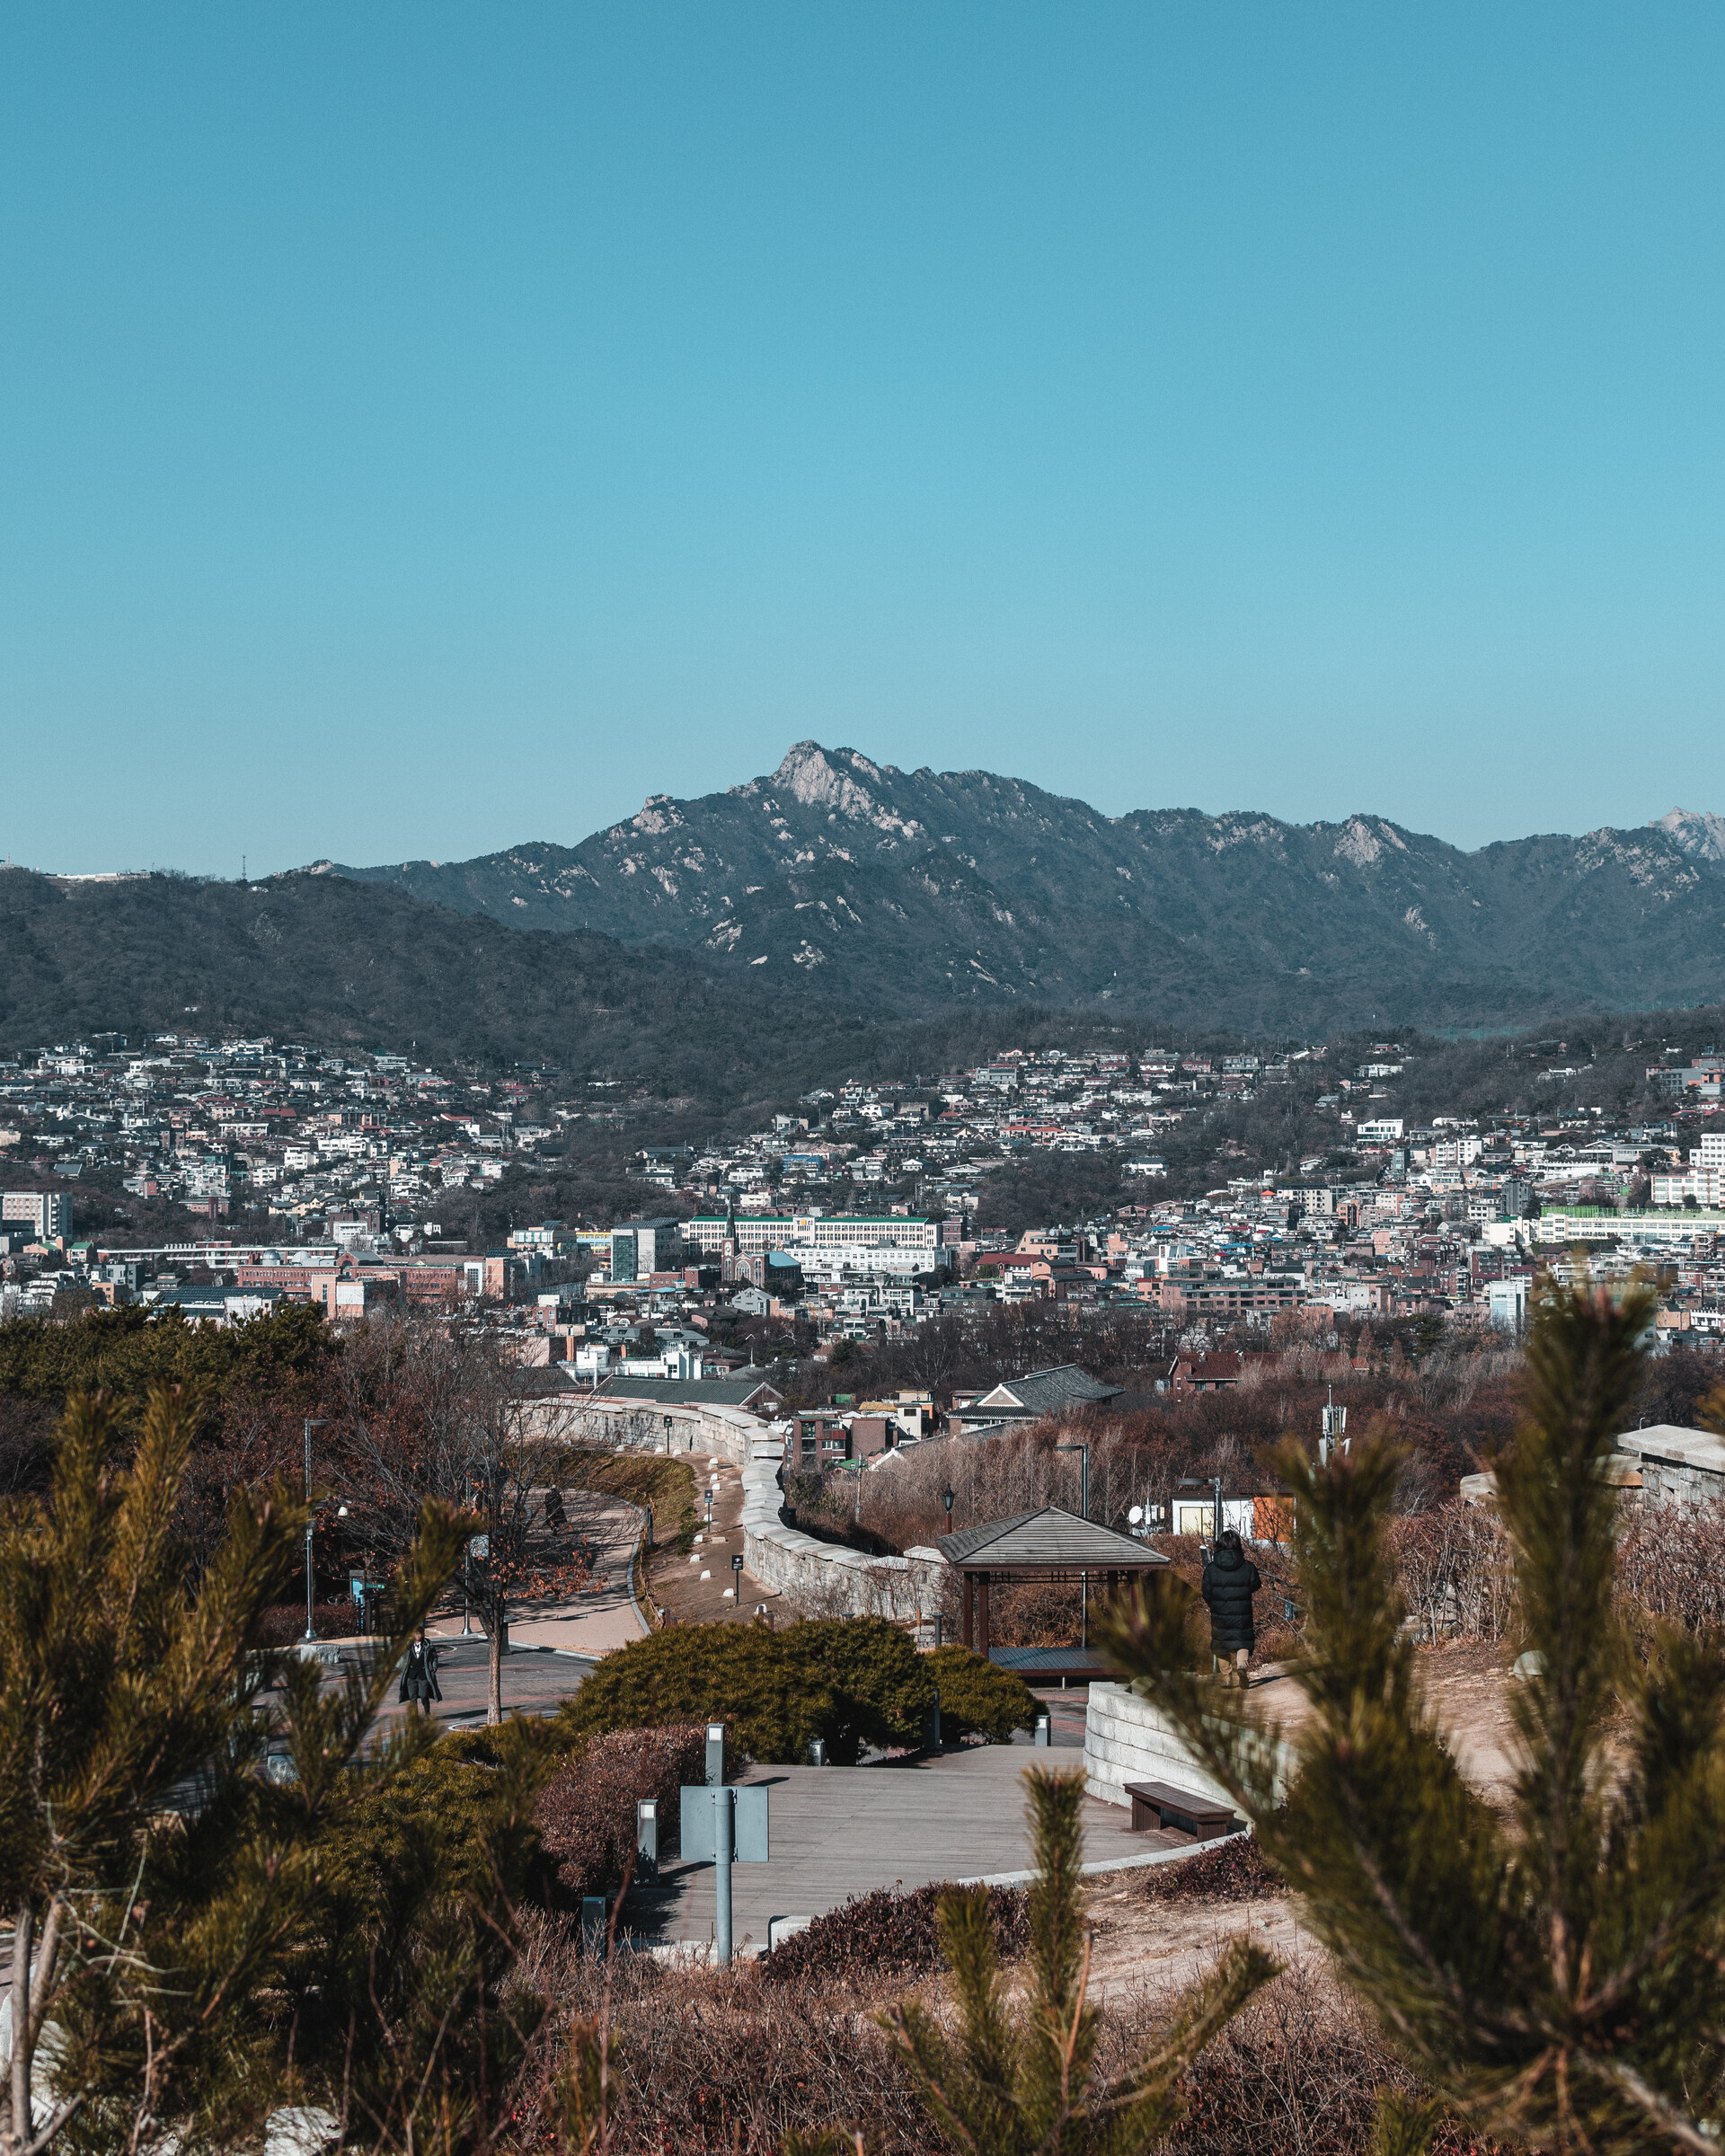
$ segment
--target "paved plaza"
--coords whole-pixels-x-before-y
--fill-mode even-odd
[[[1032,1861],[1022,1775],[1030,1764],[1077,1769],[1082,1760],[1084,1695],[1078,1691],[1045,1701],[1055,1719],[1051,1748],[1037,1751],[1024,1736],[1009,1745],[970,1747],[938,1757],[848,1769],[768,1766],[749,1769],[739,1780],[769,1788],[771,1861],[732,1868],[733,1934],[738,1951],[765,1948],[773,1919],[816,1916],[879,1887],[910,1889],[931,1882],[994,1878],[1028,1871]],[[668,1863],[659,1889],[632,1891],[627,1909],[627,1931],[640,1944],[705,1948],[714,1933],[714,1872],[711,1864]],[[1086,1798],[1084,1822],[1085,1863],[1113,1864],[1194,1845],[1184,1833],[1130,1833],[1126,1811]]]

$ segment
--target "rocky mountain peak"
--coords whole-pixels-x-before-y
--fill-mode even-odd
[[[808,809],[835,813],[860,820],[872,820],[879,815],[879,802],[852,774],[857,771],[878,782],[881,770],[854,751],[843,748],[830,753],[817,742],[809,738],[792,745],[774,773],[773,786]]]
[[[1725,865],[1725,817],[1712,812],[1694,812],[1676,808],[1655,820],[1652,827],[1666,832],[1678,847],[1690,857]]]

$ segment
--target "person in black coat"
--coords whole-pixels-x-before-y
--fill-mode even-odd
[[[442,1695],[438,1682],[438,1648],[429,1640],[422,1626],[417,1638],[411,1646],[403,1661],[399,1691],[399,1701],[416,1703],[428,1710],[432,1701],[441,1702]]]
[[[1252,1599],[1261,1582],[1257,1568],[1245,1557],[1238,1533],[1231,1529],[1223,1532],[1202,1574],[1201,1593],[1210,1611],[1213,1671],[1220,1670],[1225,1684],[1247,1683],[1246,1672],[1255,1640]]]

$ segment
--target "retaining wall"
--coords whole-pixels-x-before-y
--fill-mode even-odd
[[[765,1430],[757,1424],[744,1462],[742,1522],[745,1565],[755,1577],[821,1615],[880,1615],[906,1621],[940,1607],[944,1563],[901,1557],[880,1558],[818,1539],[785,1524],[781,1517],[783,1497],[778,1480],[787,1436],[783,1425]]]
[[[1092,1682],[1089,1686],[1084,1761],[1087,1792],[1104,1801],[1123,1806],[1128,1803],[1123,1784],[1130,1781],[1160,1780],[1206,1797],[1231,1803],[1228,1792],[1198,1763],[1171,1720],[1150,1702],[1121,1683]],[[1278,1784],[1285,1785],[1288,1768],[1288,1747],[1276,1739]]]

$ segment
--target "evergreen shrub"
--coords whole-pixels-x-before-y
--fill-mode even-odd
[[[912,1746],[921,1742],[924,1719],[933,1703],[935,1680],[905,1630],[879,1616],[804,1621],[774,1635],[799,1687],[829,1702],[819,1734],[826,1739],[829,1762],[842,1765],[854,1764],[862,1750]]]
[[[994,1745],[1009,1743],[1015,1729],[1033,1730],[1039,1702],[1022,1677],[995,1665],[959,1643],[941,1646],[923,1658],[923,1665],[940,1691],[943,1742],[954,1742],[979,1735]]]
[[[813,1738],[824,1738],[833,1764],[854,1763],[864,1745],[882,1747],[915,1745],[933,1697],[933,1681],[905,1632],[880,1618],[807,1622],[779,1632],[736,1621],[668,1628],[607,1657],[560,1712],[556,1727],[560,1741],[568,1745],[606,1732],[723,1719],[734,1752],[763,1763],[800,1763]]]

